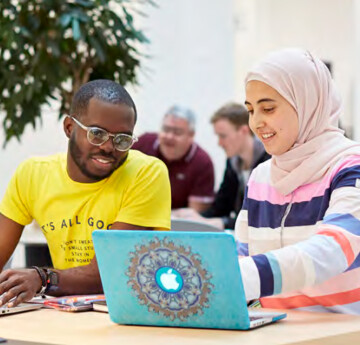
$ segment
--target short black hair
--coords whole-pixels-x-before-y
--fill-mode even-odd
[[[95,98],[101,101],[113,104],[124,104],[128,106],[134,110],[135,116],[135,124],[137,119],[137,112],[135,104],[129,93],[125,89],[123,86],[113,81],[104,79],[100,79],[91,81],[81,86],[74,96],[72,101],[71,108],[71,115],[77,115],[82,116],[86,112],[89,102],[91,98]]]

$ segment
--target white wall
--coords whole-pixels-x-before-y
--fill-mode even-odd
[[[212,113],[225,103],[234,99],[235,95],[234,23],[233,0],[157,0],[158,8],[147,8],[148,18],[142,19],[140,24],[151,41],[148,51],[150,58],[144,60],[144,68],[145,72],[140,75],[140,87],[136,87],[133,92],[139,113],[139,122],[137,126],[137,135],[147,131],[158,131],[163,114],[175,102],[192,108],[197,115],[198,122],[197,127],[196,139],[210,154],[216,164],[216,178],[219,183],[222,176],[225,160],[224,152],[217,146],[217,140],[213,133],[209,120]]]
[[[16,139],[10,141],[5,148],[2,147],[4,140],[4,133],[1,125],[0,127],[0,198],[2,197],[9,181],[17,166],[25,159],[34,156],[41,156],[65,151],[67,146],[67,140],[62,128],[62,121],[57,120],[58,116],[55,110],[51,110],[45,106],[43,112],[42,125],[40,121],[37,122],[37,128],[34,132],[32,126],[27,126],[24,135],[22,135],[20,144]],[[56,104],[54,104],[54,108],[56,108]]]
[[[356,19],[353,13],[356,0],[237,0],[235,4],[236,20],[237,24],[236,31],[236,94],[243,98],[244,94],[243,81],[247,71],[255,61],[264,57],[267,52],[284,47],[301,47],[309,50],[322,59],[331,61],[333,65],[333,75],[344,101],[344,111],[341,121],[348,128],[353,122],[354,71],[356,71],[355,58],[355,23]]]

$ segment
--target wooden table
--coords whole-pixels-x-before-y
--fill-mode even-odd
[[[39,343],[89,345],[93,344],[100,345],[112,344],[141,345],[149,344],[160,345],[183,345],[193,344],[200,345],[223,344],[227,345],[236,344],[302,344],[324,344],[328,345],[337,344],[358,344],[360,340],[360,317],[348,315],[287,311],[288,315],[286,319],[272,325],[249,331],[237,331],[201,329],[131,326],[116,325],[110,321],[108,314],[96,312],[68,313],[55,310],[44,309],[25,313],[0,317],[0,336],[9,339],[14,339]]]

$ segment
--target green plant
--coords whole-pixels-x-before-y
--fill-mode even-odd
[[[41,118],[41,106],[56,98],[60,103],[59,117],[68,113],[72,97],[80,85],[90,80],[102,78],[115,80],[124,86],[127,82],[135,83],[141,55],[140,51],[141,45],[148,42],[142,31],[135,28],[133,16],[136,12],[143,14],[138,9],[147,3],[154,4],[151,0],[136,1],[116,0],[0,0],[0,108],[5,135],[5,144],[15,136],[19,141],[26,125],[30,123],[36,128],[36,120]]]

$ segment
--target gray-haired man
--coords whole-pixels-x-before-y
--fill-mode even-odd
[[[199,212],[203,211],[209,207],[213,201],[214,179],[214,170],[212,162],[209,156],[199,145],[194,142],[195,130],[195,115],[190,109],[177,105],[173,105],[164,115],[160,132],[158,134],[154,133],[146,133],[140,137],[138,142],[132,147],[146,154],[160,158],[168,167],[172,194],[172,209],[189,207]]]

